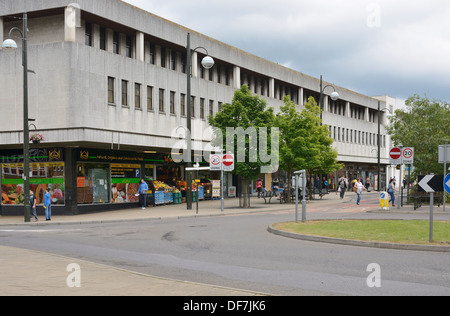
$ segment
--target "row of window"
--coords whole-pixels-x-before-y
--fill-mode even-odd
[[[166,113],[166,89],[156,89],[152,86],[146,86],[146,95],[144,100],[143,97],[143,85],[139,83],[134,83],[134,108],[137,110],[155,111],[157,105],[159,113]],[[201,119],[206,119],[206,115],[215,115],[216,112],[214,108],[215,102],[214,100],[208,100],[208,105],[205,98],[200,98],[199,107],[196,112],[196,97],[192,95],[190,104],[191,108],[191,116],[200,118]],[[186,116],[186,94],[180,93],[179,96],[179,108],[176,103],[177,95],[175,91],[169,91],[169,113],[175,115],[179,112],[180,116]],[[121,80],[121,98],[120,102],[123,107],[130,107],[130,82],[126,80]],[[112,77],[108,77],[108,104],[112,105],[116,105],[116,78]],[[157,99],[157,104],[154,103],[154,93],[158,92]],[[218,102],[218,111],[220,111],[223,102]]]
[[[330,129],[331,136],[335,141],[340,142],[344,142],[365,145],[374,146],[378,146],[378,133],[373,133],[362,131],[344,128],[333,126],[329,126],[329,131]],[[384,148],[386,147],[386,135],[381,135],[381,141],[380,146]]]

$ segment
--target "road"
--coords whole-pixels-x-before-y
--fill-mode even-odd
[[[450,295],[450,253],[390,250],[309,242],[280,237],[267,232],[268,224],[294,220],[293,210],[208,217],[113,223],[33,227],[0,228],[0,245],[31,249],[98,263],[165,278],[190,281],[261,292],[273,295],[409,295]],[[365,207],[369,209],[375,200],[371,200],[358,208],[352,204],[329,205],[318,208],[310,207],[308,211],[308,219],[321,218],[370,218],[376,216],[365,212]],[[367,281],[373,270],[368,271],[368,266],[374,263],[379,267],[381,287],[369,287]]]

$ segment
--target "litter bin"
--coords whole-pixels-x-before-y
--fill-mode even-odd
[[[390,195],[386,192],[380,192],[380,209],[383,210],[389,210],[389,201]]]

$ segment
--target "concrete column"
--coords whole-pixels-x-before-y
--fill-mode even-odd
[[[275,80],[274,78],[270,78],[269,81],[269,97],[271,98],[275,98]]]
[[[347,101],[346,104],[346,117],[351,117],[350,102]]]
[[[113,37],[114,32],[113,30],[108,28],[106,31],[106,49],[107,51],[112,53],[113,51]]]
[[[198,63],[198,54],[195,50],[192,54],[192,76],[193,78],[197,78],[198,76],[198,68],[199,70]]]
[[[364,119],[367,123],[369,120],[369,109],[367,106],[365,109]]]
[[[3,17],[0,17],[0,43],[3,43],[4,39],[4,26]],[[0,50],[2,49],[0,45]]]
[[[144,34],[141,32],[136,32],[136,59],[139,61],[144,62],[145,58],[145,51]]]
[[[80,13],[79,12],[75,7],[69,6],[65,8],[65,21],[64,25],[65,29],[65,41],[68,42],[76,42],[76,31],[77,21],[80,17],[76,15]]]
[[[93,36],[93,47],[97,49],[100,49],[100,26],[96,24],[93,24],[93,30],[92,28]]]
[[[299,100],[299,104],[300,106],[304,106],[304,89],[301,87],[300,87],[298,92],[299,98],[298,96]]]
[[[233,88],[238,89],[240,89],[241,76],[240,67],[236,66],[234,66],[233,71]]]

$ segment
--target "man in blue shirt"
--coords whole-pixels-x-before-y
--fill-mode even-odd
[[[44,203],[45,215],[46,221],[50,221],[51,219],[51,201],[50,188],[47,188],[46,191],[44,198]]]
[[[148,186],[144,179],[141,179],[141,183],[139,185],[139,189],[138,191],[139,195],[139,199],[140,205],[142,206],[142,210],[146,208],[146,200],[148,188]]]

